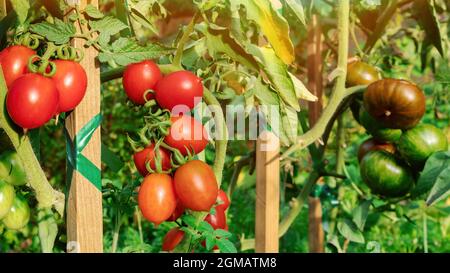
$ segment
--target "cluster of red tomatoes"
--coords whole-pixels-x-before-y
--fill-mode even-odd
[[[363,95],[356,99],[352,107],[352,111],[355,118],[367,131],[372,137],[362,143],[358,152],[358,158],[360,162],[360,171],[362,179],[374,193],[384,197],[399,197],[407,195],[416,183],[417,174],[424,168],[426,160],[434,153],[440,151],[446,151],[448,147],[447,139],[443,132],[431,124],[419,124],[425,112],[425,96],[420,88],[412,82],[399,79],[382,79],[378,72],[375,68],[364,62],[357,61],[348,65],[347,86],[364,85],[369,84]]]
[[[87,84],[87,77],[85,71],[81,65],[74,61],[68,60],[51,60],[52,65],[56,71],[54,74],[48,77],[38,73],[31,73],[28,67],[30,59],[38,58],[36,51],[21,45],[14,45],[3,49],[0,53],[0,63],[8,90],[6,105],[9,115],[16,124],[25,129],[32,129],[40,127],[47,123],[51,118],[61,113],[70,111],[76,108],[83,98],[86,92]],[[49,66],[47,71],[52,67]]]
[[[179,71],[163,76],[158,66],[149,59],[141,62],[128,65],[123,73],[123,87],[129,99],[137,105],[143,105],[147,102],[154,99],[160,109],[171,111],[170,126],[167,134],[149,143],[134,154],[134,162],[138,171],[144,178],[139,190],[138,199],[138,205],[144,217],[149,221],[157,225],[165,221],[175,221],[183,214],[185,210],[209,212],[218,199],[222,200],[227,199],[224,193],[219,191],[215,175],[211,167],[202,161],[198,160],[190,160],[175,169],[172,165],[175,148],[183,157],[197,154],[203,151],[208,143],[207,132],[201,123],[186,113],[193,109],[203,95],[203,89],[202,80],[191,72],[187,71]],[[207,220],[213,227],[226,228],[224,208],[228,206],[228,200],[216,210],[216,214],[208,216]],[[171,231],[167,235],[181,239],[180,235],[182,231],[177,232]],[[160,140],[165,144],[165,148],[157,144]],[[172,249],[165,245],[164,250]],[[173,114],[178,105],[177,114]]]

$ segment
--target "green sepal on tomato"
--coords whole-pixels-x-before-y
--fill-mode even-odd
[[[434,126],[429,124],[420,124],[415,127],[408,130],[403,133],[398,144],[398,149],[403,158],[412,166],[416,168],[423,168],[426,161],[433,153],[440,151],[446,151],[448,148],[448,141],[445,135],[441,130]]]
[[[364,156],[360,164],[360,171],[362,179],[371,190],[375,194],[385,197],[391,198],[404,196],[409,193],[415,182],[414,175],[411,169],[405,163],[395,156],[388,152],[380,150],[375,151],[371,151]]]
[[[19,186],[23,185],[27,183],[27,179],[25,171],[20,161],[16,152],[14,151],[7,151],[0,155],[0,178],[10,184],[15,186]]]
[[[13,204],[15,197],[15,191],[13,186],[0,179],[0,220],[6,216],[10,210]]]
[[[30,219],[30,209],[26,199],[22,195],[16,194],[12,205],[9,211],[6,215],[2,220],[2,222],[6,228],[14,230],[18,230],[24,228],[28,223]]]
[[[169,131],[169,134],[165,137],[164,142],[168,145],[174,148],[179,150],[182,155],[185,156],[189,154],[198,154],[204,150],[208,143],[208,135],[206,130],[202,124],[194,118],[190,116],[186,115],[176,116],[171,117],[171,122],[172,124]]]
[[[161,167],[161,171],[168,171],[171,167],[170,152],[165,149],[161,147],[156,148],[154,143],[150,143],[147,147],[133,155],[133,159],[136,167],[140,174],[144,177],[149,174],[149,170],[147,168],[147,163],[153,171],[157,171],[157,161],[159,157]],[[158,157],[156,155],[158,153]]]

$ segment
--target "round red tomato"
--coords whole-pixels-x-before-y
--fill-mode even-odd
[[[158,82],[155,89],[155,97],[159,105],[163,108],[180,113],[188,112],[190,110],[200,101],[203,95],[203,89],[202,80],[190,71],[178,71],[169,74]],[[177,105],[182,105],[184,109],[173,109]]]
[[[54,62],[56,66],[56,72],[52,78],[59,93],[59,106],[58,111],[59,113],[71,111],[71,110],[75,109],[82,100],[86,92],[87,84],[87,76],[85,71],[82,66],[78,63],[73,61],[63,60],[56,60],[52,62]]]
[[[214,215],[210,214],[209,213],[205,219],[206,223],[207,222],[215,229],[225,229],[226,225],[226,219],[225,212],[223,209],[223,208],[216,206]]]
[[[152,142],[151,144],[141,151],[135,153],[133,157],[135,165],[141,175],[145,177],[149,173],[145,164],[149,163],[150,167],[154,170],[156,170],[156,155],[155,146]],[[159,146],[158,152],[161,159],[161,166],[163,171],[168,171],[171,167],[170,156],[170,152],[163,148]]]
[[[227,195],[223,190],[219,190],[219,192],[217,200],[218,205],[217,203],[216,209],[219,208],[223,209],[224,210],[228,209],[228,208],[230,205],[230,201]]]
[[[35,51],[27,47],[19,45],[14,45],[16,46],[11,46],[6,48],[1,52],[0,57],[0,64],[1,64],[5,80],[8,89],[14,81],[24,74],[28,72],[28,61],[33,55],[37,55]]]
[[[16,80],[11,86],[7,95],[6,104],[8,112],[12,120],[18,125],[26,129],[33,129],[42,126],[50,120],[55,114],[57,110],[59,98],[58,92],[52,80],[39,74],[26,74]]]
[[[216,178],[214,173],[210,166],[199,160],[192,160],[178,168],[175,174],[174,179],[175,191],[180,201],[185,208],[197,211],[209,211],[216,201],[218,194],[218,187]]]
[[[181,230],[177,227],[175,227],[168,231],[168,232],[163,239],[163,243],[162,248],[163,251],[172,251],[182,240],[184,236],[184,231]]]
[[[173,213],[176,207],[176,203],[177,203],[171,176],[164,174],[153,173],[145,177],[143,182],[140,187],[138,195],[138,205],[144,217],[149,221],[157,225],[168,219]]]
[[[128,65],[125,70],[123,74],[123,86],[126,93],[129,99],[135,103],[139,105],[145,104],[146,100],[144,99],[144,95],[147,90],[153,90],[158,81],[162,78],[161,72],[158,66],[154,62],[149,60],[146,60],[141,62]],[[153,98],[152,94],[148,94],[146,98],[149,99]]]
[[[175,221],[180,218],[183,214],[185,210],[184,206],[178,200],[177,205],[173,213],[167,220],[168,221]]]
[[[202,124],[194,118],[189,116],[184,115],[182,116],[171,117],[171,121],[172,123],[169,134],[165,138],[165,143],[174,148],[178,149],[185,157],[188,153],[188,149],[192,153],[197,154],[204,150],[208,142],[207,134],[206,130]]]

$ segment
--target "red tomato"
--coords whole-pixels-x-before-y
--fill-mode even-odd
[[[153,170],[156,170],[156,164],[155,160],[156,160],[155,146],[152,142],[146,148],[139,152],[135,153],[133,157],[135,165],[141,175],[144,177],[149,173],[146,167],[148,161],[150,166]],[[163,148],[159,146],[159,155],[161,159],[161,166],[163,171],[169,170],[171,167],[170,152]]]
[[[185,208],[197,211],[209,211],[216,201],[218,194],[218,187],[215,175],[210,166],[199,160],[192,160],[178,168],[175,174],[174,179],[175,191],[180,201]]]
[[[226,194],[223,190],[219,190],[219,192],[217,200],[217,204],[216,208],[220,208],[225,211],[230,205],[230,201]]]
[[[181,112],[186,112],[193,108],[201,99],[203,95],[203,90],[202,79],[198,77],[190,71],[178,71],[169,74],[158,82],[155,88],[155,97],[158,103],[161,107],[172,111],[175,106],[180,105],[188,106],[186,107],[190,109],[181,110]]]
[[[157,225],[168,219],[173,213],[176,207],[176,198],[174,190],[172,177],[166,174],[160,174],[154,173],[145,177],[143,182],[140,187],[138,195],[138,205],[144,217],[149,221]]]
[[[35,51],[27,47],[19,45],[14,45],[16,46],[11,46],[6,48],[1,52],[0,61],[2,68],[6,84],[8,88],[11,86],[14,81],[24,74],[28,72],[28,61],[33,55],[37,55]]]
[[[129,99],[135,103],[139,105],[145,104],[146,100],[144,99],[144,95],[147,90],[153,90],[158,81],[162,78],[162,74],[158,66],[154,62],[149,60],[146,60],[141,62],[128,65],[125,70],[123,74],[123,86],[126,93]],[[147,99],[153,98],[152,94],[148,94]]]
[[[33,129],[42,126],[50,120],[55,114],[57,110],[59,98],[58,92],[52,80],[39,74],[26,74],[16,80],[12,85],[7,95],[6,104],[8,112],[12,120],[18,125],[26,129]]]
[[[216,213],[214,215],[210,214],[209,213],[205,219],[206,223],[207,222],[215,229],[225,229],[226,225],[226,220],[225,211],[221,208],[217,206],[216,205],[215,211],[216,209]]]
[[[87,84],[87,76],[85,71],[82,66],[78,63],[73,61],[63,60],[56,60],[52,62],[54,62],[56,66],[56,73],[52,78],[59,93],[59,107],[58,111],[59,113],[71,111],[71,110],[75,109],[82,100],[86,92]]]
[[[184,236],[184,231],[181,230],[177,227],[175,227],[168,231],[163,240],[162,250],[165,251],[172,251],[182,240]]]
[[[167,220],[168,221],[175,221],[182,216],[185,210],[185,209],[181,203],[182,202],[178,201],[177,204],[176,208],[173,213]]]
[[[172,123],[169,134],[165,138],[165,143],[174,148],[178,149],[185,157],[188,153],[188,149],[192,153],[197,154],[204,150],[208,143],[207,134],[206,130],[203,125],[194,118],[189,116],[184,115],[182,116],[171,117],[171,121]]]

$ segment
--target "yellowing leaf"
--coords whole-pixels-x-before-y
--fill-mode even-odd
[[[232,9],[238,9],[242,4],[246,9],[248,19],[254,21],[259,27],[275,51],[277,55],[285,64],[289,64],[293,62],[295,58],[293,45],[289,37],[289,26],[287,22],[273,7],[270,1],[266,0],[231,0]]]

